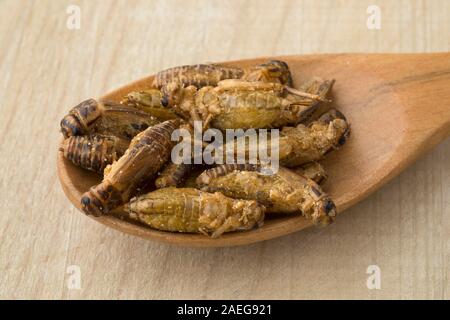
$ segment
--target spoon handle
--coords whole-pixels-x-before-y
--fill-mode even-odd
[[[386,58],[381,60],[383,64],[388,64],[382,68],[376,69],[380,77],[384,79],[386,85],[391,87],[398,96],[407,115],[410,130],[408,133],[414,136],[422,136],[421,140],[438,139],[438,142],[450,135],[450,53],[432,53],[428,54],[412,54],[386,55]]]
[[[404,123],[405,129],[401,138],[403,142],[397,151],[397,155],[400,160],[397,168],[403,168],[411,163],[420,156],[431,149],[450,135],[450,53],[431,53],[427,54],[400,54],[372,55],[364,56],[368,59],[374,58],[378,60],[379,67],[371,69],[380,78],[384,80],[382,86],[387,90],[392,90],[398,99],[399,103],[393,104],[391,108],[402,108],[401,113],[405,117],[397,120]]]

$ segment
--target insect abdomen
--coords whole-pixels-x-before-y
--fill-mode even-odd
[[[66,158],[73,162],[76,165],[89,170],[102,173],[105,167],[113,162],[123,155],[128,145],[128,141],[123,140],[112,136],[96,135],[92,135],[88,136],[72,136],[68,138],[63,142],[61,150]]]

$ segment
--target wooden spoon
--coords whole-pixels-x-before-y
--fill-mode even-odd
[[[313,76],[319,76],[325,79],[337,79],[333,90],[333,104],[346,115],[351,124],[352,134],[342,149],[331,154],[324,162],[330,177],[324,188],[333,198],[340,212],[359,202],[400,172],[425,152],[429,150],[450,134],[450,53],[436,53],[432,54],[331,54],[274,57],[228,62],[229,65],[245,67],[261,63],[270,59],[279,59],[287,62],[293,74],[294,86]],[[92,218],[112,228],[147,239],[188,246],[229,246],[247,244],[282,236],[311,226],[310,222],[299,216],[266,220],[263,227],[250,231],[225,234],[217,239],[211,239],[203,235],[161,232],[111,216]],[[57,163],[59,177],[65,194],[79,210],[81,195],[92,186],[100,182],[100,176],[77,167],[63,157],[59,151]],[[148,88],[152,83],[153,75],[125,86],[100,98],[117,101],[130,91]]]

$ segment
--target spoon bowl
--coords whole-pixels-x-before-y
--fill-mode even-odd
[[[342,111],[350,122],[352,131],[349,139],[342,149],[329,155],[323,162],[330,178],[322,188],[333,198],[339,213],[366,197],[404,169],[422,154],[433,147],[450,134],[450,53],[435,53],[433,54],[350,54],[289,56],[262,58],[229,62],[224,64],[242,67],[246,67],[261,63],[270,59],[279,59],[287,62],[293,75],[294,86],[314,76],[318,76],[327,79],[337,79],[332,91],[332,105]],[[244,232],[236,232],[225,234],[217,239],[213,239],[197,234],[173,233],[154,230],[142,225],[119,218],[121,212],[116,210],[116,214],[92,218],[103,224],[121,231],[147,239],[187,246],[208,246],[213,247],[243,245],[282,236],[312,226],[311,222],[300,216],[292,216],[266,220],[263,227]],[[81,210],[80,200],[83,193],[101,181],[101,177],[74,165],[58,151],[57,168],[61,184],[66,195],[75,206]],[[100,98],[104,100],[120,101],[128,92],[150,87],[153,80],[153,75],[127,85]],[[336,223],[340,223],[338,215]]]

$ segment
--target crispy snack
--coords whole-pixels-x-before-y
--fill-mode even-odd
[[[305,91],[296,90],[277,83],[253,82],[238,80],[221,80],[216,87],[207,86],[197,90],[193,85],[186,88],[171,83],[166,89],[170,92],[166,95],[170,105],[174,106],[176,112],[186,119],[203,121],[206,128],[210,122],[212,127],[223,130],[228,129],[269,128],[279,127],[289,124],[296,124],[306,119],[315,109],[319,101],[327,101],[325,97],[335,81],[324,81],[315,79]]]
[[[274,82],[292,86],[292,78],[288,66],[285,62],[277,60],[272,60],[265,63],[249,68],[244,69],[233,67],[228,67],[215,64],[206,64],[188,65],[171,68],[160,72],[156,74],[153,84],[154,87],[164,90],[165,86],[171,83],[177,83],[182,87],[193,86],[200,88],[206,86],[216,86],[219,81],[227,79],[241,79],[249,81],[255,81]]]
[[[260,226],[263,224],[265,208],[254,201],[232,199],[225,196],[220,193],[211,193],[205,192],[192,188],[175,188],[171,187],[157,190],[138,197],[133,199],[125,206],[125,210],[130,213],[130,217],[146,224],[153,228],[160,230],[176,232],[202,233],[215,238],[226,232],[251,229],[256,226]]]
[[[137,135],[132,141],[129,148],[121,158],[105,169],[104,179],[100,184],[93,187],[82,196],[81,201],[82,206],[85,213],[97,216],[108,213],[111,210],[125,203],[137,193],[138,189],[142,187],[149,179],[155,175],[169,158],[173,144],[171,137],[172,132],[177,128],[179,124],[178,120],[169,120],[149,128]]]
[[[89,99],[72,108],[67,115],[61,120],[61,130],[65,138],[72,136],[76,136],[97,133],[107,135],[112,135],[126,139],[130,139],[140,132],[151,126],[160,123],[158,119],[138,109],[112,102],[100,102],[93,99]]]
[[[129,141],[117,137],[94,134],[95,135],[81,136],[71,136],[63,141],[60,149],[63,153],[64,157],[70,160],[76,165],[86,169],[100,173],[102,173],[106,166],[112,163],[122,156],[126,150],[129,144]]]
[[[311,219],[316,225],[327,225],[333,221],[336,215],[336,209],[333,202],[321,189],[314,181],[305,177],[299,175],[285,168],[280,168],[277,173],[270,175],[263,175],[258,170],[254,171],[244,171],[234,170],[223,165],[221,169],[215,169],[207,170],[197,178],[197,184],[203,187],[203,190],[211,192],[220,192],[229,197],[250,200],[256,200],[267,208],[267,213],[303,214],[307,219]]]
[[[155,185],[158,189],[162,188],[171,187],[175,187],[183,183],[185,179],[190,172],[193,166],[192,164],[186,164],[182,163],[178,164],[171,162],[166,165],[162,171],[159,176],[155,181]]]
[[[314,162],[307,163],[301,166],[293,168],[291,170],[298,174],[303,176],[314,181],[319,184],[323,184],[328,178],[328,175],[325,169],[320,163],[313,161]]]
[[[138,91],[134,91],[127,94],[121,102],[121,104],[136,108],[145,112],[163,121],[173,119],[179,118],[177,114],[172,109],[168,107],[167,100],[163,99],[163,95],[160,90],[156,89],[148,89],[146,90]]]
[[[258,155],[258,151],[267,147],[267,154],[275,152],[278,152],[279,160],[281,165],[287,167],[296,167],[314,161],[320,160],[328,153],[335,149],[339,149],[346,141],[350,133],[350,127],[344,116],[338,110],[332,109],[307,126],[300,124],[295,127],[284,127],[280,132],[277,145],[277,140],[269,138],[267,140],[267,146],[261,147],[259,143],[253,144],[248,143],[253,139],[245,139],[245,149],[239,152],[238,144],[236,139],[220,147],[218,152],[222,153],[224,157],[234,157],[234,161],[239,157],[248,159],[250,154]],[[234,150],[234,154],[228,154],[226,150]]]
[[[322,159],[324,155],[335,149],[339,149],[346,141],[350,133],[350,127],[344,115],[335,109],[331,109],[320,117],[317,121],[312,122],[308,127],[301,124],[295,127],[286,127],[282,129],[279,140],[280,150],[279,158],[282,165],[289,167],[293,167]]]

